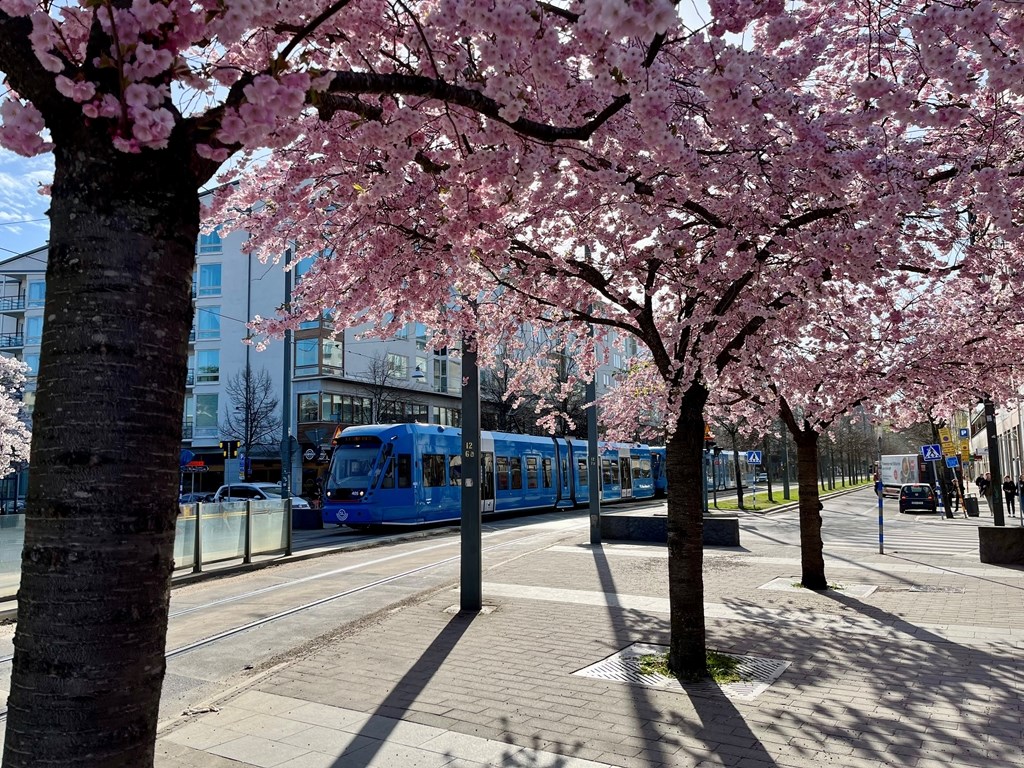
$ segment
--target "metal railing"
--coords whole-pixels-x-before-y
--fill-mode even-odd
[[[24,335],[20,333],[14,334],[0,334],[0,348],[5,348],[20,347],[24,346]]]
[[[26,303],[24,294],[23,296],[0,297],[0,312],[24,311]]]

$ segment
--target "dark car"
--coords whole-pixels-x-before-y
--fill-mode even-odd
[[[179,504],[205,503],[211,501],[212,494],[208,493],[187,493],[179,496]]]
[[[930,485],[919,483],[905,484],[900,487],[899,500],[899,512],[936,512],[937,508],[935,495]]]

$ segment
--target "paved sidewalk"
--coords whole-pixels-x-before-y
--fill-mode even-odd
[[[636,643],[668,642],[667,560],[664,548],[610,543],[595,549],[578,537],[485,571],[484,597],[492,611],[478,616],[457,615],[458,592],[444,592],[400,610],[279,669],[217,703],[217,709],[162,730],[156,747],[159,768],[360,768],[364,766],[535,767],[632,766],[815,766],[1024,767],[1024,570],[989,566],[961,558],[842,553],[826,562],[828,579],[842,588],[819,594],[792,588],[799,575],[799,548],[744,538],[744,548],[705,550],[705,590],[708,645],[720,651],[788,663],[781,675],[756,694],[705,685],[663,689],[574,674]]]

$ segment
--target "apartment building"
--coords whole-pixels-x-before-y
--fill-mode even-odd
[[[236,232],[223,236],[215,230],[198,238],[192,291],[195,307],[182,418],[182,493],[214,491],[225,479],[225,464],[220,441],[237,439],[249,455],[240,463],[251,479],[277,481],[281,478],[282,418],[287,409],[289,476],[293,493],[308,495],[330,457],[330,441],[338,426],[364,423],[410,421],[460,426],[462,371],[459,355],[429,348],[429,328],[412,322],[393,339],[364,338],[365,328],[337,328],[328,317],[304,323],[293,332],[290,347],[276,339],[262,352],[246,342],[248,319],[256,315],[270,316],[287,300],[284,264],[264,264],[245,250],[245,233]],[[47,250],[44,246],[0,262],[0,352],[24,360],[29,366],[29,381],[24,394],[27,413],[32,411],[42,332]],[[599,394],[613,386],[615,369],[622,366],[622,355],[618,351],[598,375]],[[16,498],[15,484],[24,496],[24,471],[0,486],[0,500]],[[296,263],[293,278],[300,281],[312,259]],[[490,411],[484,402],[485,421]]]

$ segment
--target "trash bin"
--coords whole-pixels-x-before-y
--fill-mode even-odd
[[[979,504],[978,497],[974,495],[969,495],[964,498],[965,507],[968,517],[979,517]]]

